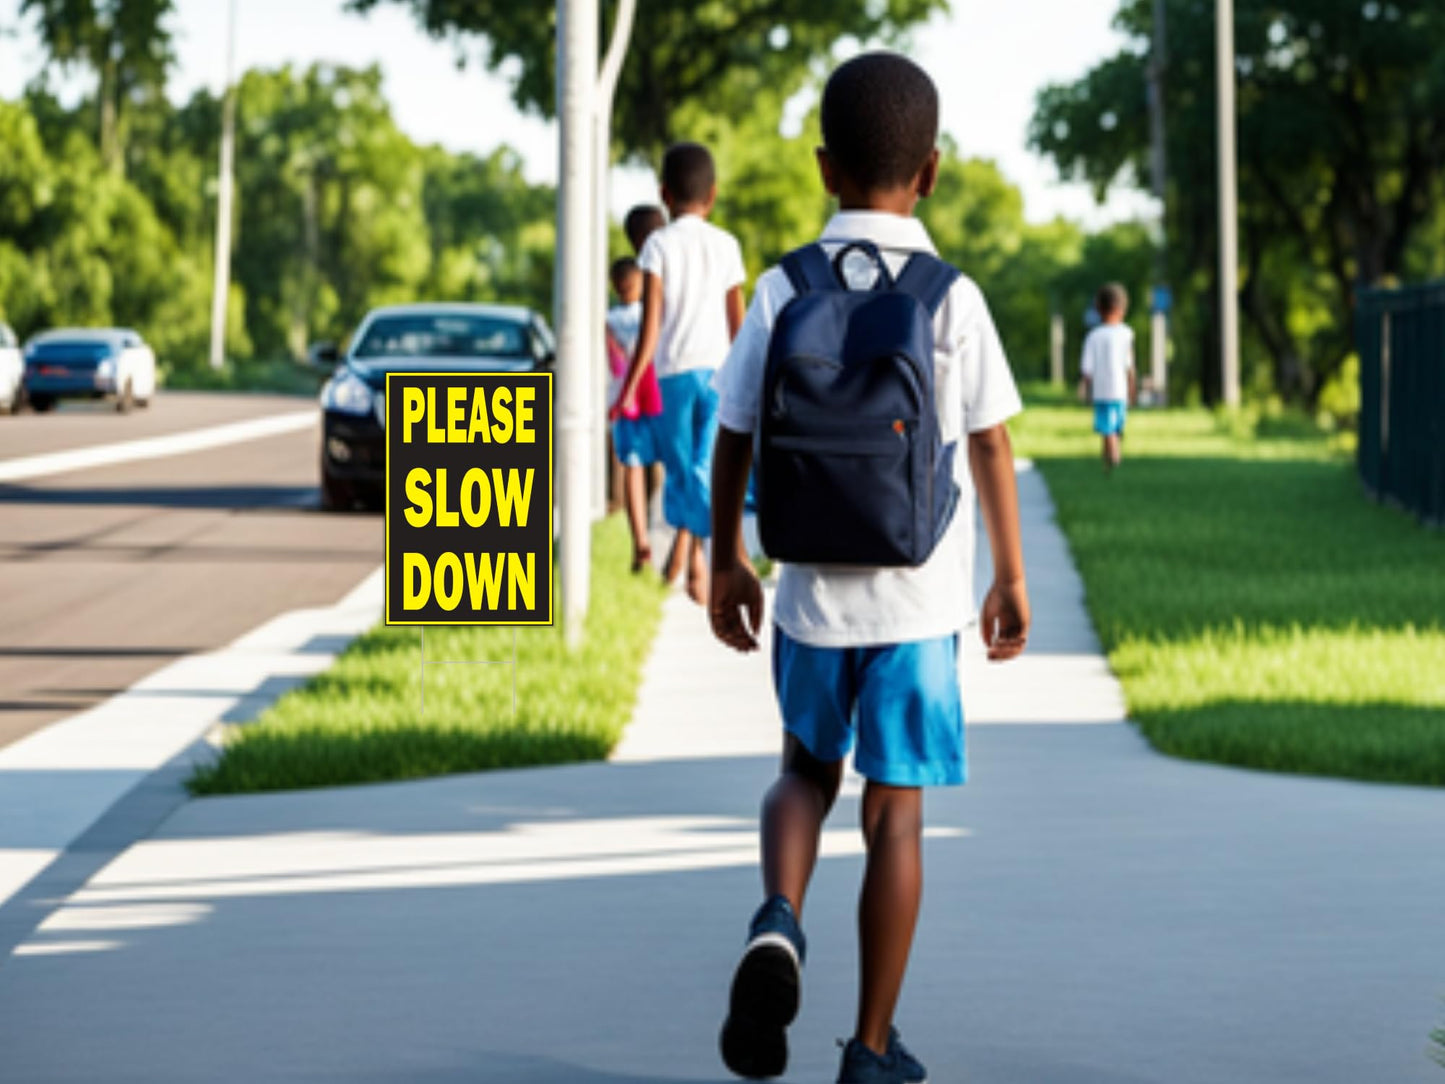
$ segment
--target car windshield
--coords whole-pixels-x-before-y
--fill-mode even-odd
[[[32,344],[29,349],[29,354],[32,360],[42,360],[98,361],[111,356],[113,351],[110,343],[96,340],[51,340]]]
[[[531,357],[525,324],[502,317],[449,313],[445,314],[410,314],[381,317],[371,322],[353,354],[358,359],[409,357]]]

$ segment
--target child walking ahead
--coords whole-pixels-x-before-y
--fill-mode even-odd
[[[633,404],[648,367],[655,367],[664,407],[657,429],[666,474],[663,502],[664,519],[677,531],[664,573],[670,581],[687,565],[689,594],[700,604],[706,600],[707,567],[702,543],[711,535],[709,482],[716,423],[717,397],[711,386],[712,373],[727,353],[744,315],[741,287],[745,277],[740,247],[733,236],[706,221],[716,200],[716,174],[711,152],[696,143],[679,143],[668,149],[662,163],[661,194],[672,221],[646,239],[638,261],[644,275],[642,328],[632,364],[613,411],[622,412]]]
[[[1086,337],[1082,355],[1080,397],[1092,400],[1094,407],[1094,429],[1102,437],[1102,454],[1106,472],[1112,472],[1121,462],[1121,447],[1128,406],[1136,401],[1137,381],[1135,365],[1134,332],[1124,321],[1128,305],[1127,293],[1122,285],[1108,284],[1099,290],[1094,304],[1102,322]]]
[[[651,562],[651,551],[648,532],[646,470],[659,459],[656,451],[655,420],[661,412],[661,395],[655,378],[650,371],[640,384],[632,409],[623,411],[613,424],[612,437],[614,453],[623,470],[624,502],[633,538],[632,572],[639,572]],[[610,395],[615,398],[620,390],[638,339],[642,316],[641,293],[641,273],[634,258],[624,257],[614,261],[610,269],[611,284],[619,302],[607,315],[607,348],[613,379]]]
[[[841,289],[931,293],[919,280],[938,282],[918,319],[932,322],[932,404],[943,449],[944,486],[959,497],[923,562],[878,566],[784,562],[774,605],[773,674],[785,732],[780,775],[763,800],[761,830],[763,895],[733,980],[720,1046],[727,1066],[750,1079],[781,1075],[787,1063],[786,1029],[798,1012],[805,939],[800,925],[823,823],[837,796],[845,757],[856,741],[855,765],[866,780],[861,812],[867,855],[859,911],[861,977],[856,1022],[839,1067],[839,1084],[922,1084],[927,1072],[901,1041],[892,1021],[911,947],[921,894],[922,788],[961,783],[965,777],[962,705],[957,662],[960,635],[972,612],[973,488],[976,484],[993,553],[995,578],[983,605],[980,626],[991,660],[1010,659],[1023,650],[1029,625],[1012,453],[1004,423],[1021,405],[995,328],[978,286],[935,260],[920,259],[921,276],[906,272],[915,253],[934,254],[932,240],[912,212],[937,182],[938,96],[930,77],[902,56],[877,52],[856,58],[834,71],[823,94],[820,172],[840,207],[821,235],[821,254],[803,251],[763,275],[738,339],[715,380],[721,398],[713,480],[714,509],[710,617],[717,638],[739,651],[756,650],[762,591],[741,548],[739,524],[757,428],[764,452],[759,483],[765,534],[812,529],[770,503],[771,468],[806,441],[766,443],[780,425],[806,425],[827,434],[830,419],[763,395],[774,328],[781,330],[800,291],[842,302]],[[848,488],[850,473],[871,470],[866,458],[907,460],[895,450],[935,424],[926,414],[910,422],[872,410],[879,432],[831,422],[832,436],[806,438],[838,467],[840,514],[868,516],[868,505],[897,499],[885,483]],[[819,358],[815,378],[849,389],[871,386],[897,358],[864,354],[855,380],[853,363]],[[843,338],[851,357],[894,331],[853,315]]]

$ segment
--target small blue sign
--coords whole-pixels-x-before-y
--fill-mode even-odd
[[[1166,286],[1155,286],[1152,291],[1152,312],[1157,313],[1167,314],[1172,311],[1173,303],[1172,291]]]

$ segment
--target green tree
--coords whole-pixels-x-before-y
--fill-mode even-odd
[[[64,68],[84,67],[95,76],[96,139],[103,160],[110,169],[124,169],[128,111],[132,101],[160,95],[174,58],[169,20],[174,10],[173,0],[19,0],[20,15],[34,15],[41,42],[54,61]]]
[[[676,114],[686,103],[700,103],[718,112],[747,112],[754,95],[764,89],[787,96],[815,75],[814,66],[828,57],[840,39],[897,40],[902,32],[947,9],[947,0],[648,0],[640,6],[634,41],[619,82],[614,127],[616,140],[627,154],[651,154],[677,137]],[[464,57],[471,37],[483,39],[482,59],[492,69],[516,70],[513,97],[520,108],[550,116],[554,111],[555,53],[555,6],[502,0],[347,0],[348,9],[364,13],[387,1],[409,7],[427,33],[456,41],[459,57]],[[604,26],[609,25],[615,2],[603,4]]]
[[[1385,0],[1239,0],[1237,13],[1243,282],[1240,296],[1255,346],[1272,359],[1262,378],[1285,395],[1312,397],[1350,352],[1351,314],[1356,286],[1390,281],[1408,272],[1412,242],[1438,206],[1445,163],[1445,9],[1435,4],[1399,4]],[[1170,212],[1176,294],[1210,298],[1203,310],[1184,316],[1199,328],[1198,354],[1215,359],[1215,205],[1213,5],[1190,0],[1168,0]],[[1119,54],[1095,67],[1075,83],[1042,90],[1029,137],[1034,147],[1052,156],[1065,176],[1088,179],[1101,195],[1114,185],[1146,177],[1148,130],[1144,83],[1151,15],[1150,0],[1125,0],[1115,23],[1132,38]]]

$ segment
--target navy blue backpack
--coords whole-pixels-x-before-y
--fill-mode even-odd
[[[959,498],[952,470],[956,446],[942,442],[935,397],[933,320],[959,272],[925,252],[913,254],[895,280],[873,244],[859,241],[845,245],[831,260],[820,244],[809,245],[786,256],[781,263],[797,294],[777,316],[770,343],[755,448],[758,523],[764,552],[782,562],[890,567],[919,566],[927,560],[949,525]],[[873,289],[848,290],[842,275],[844,260],[868,257],[878,272]]]

